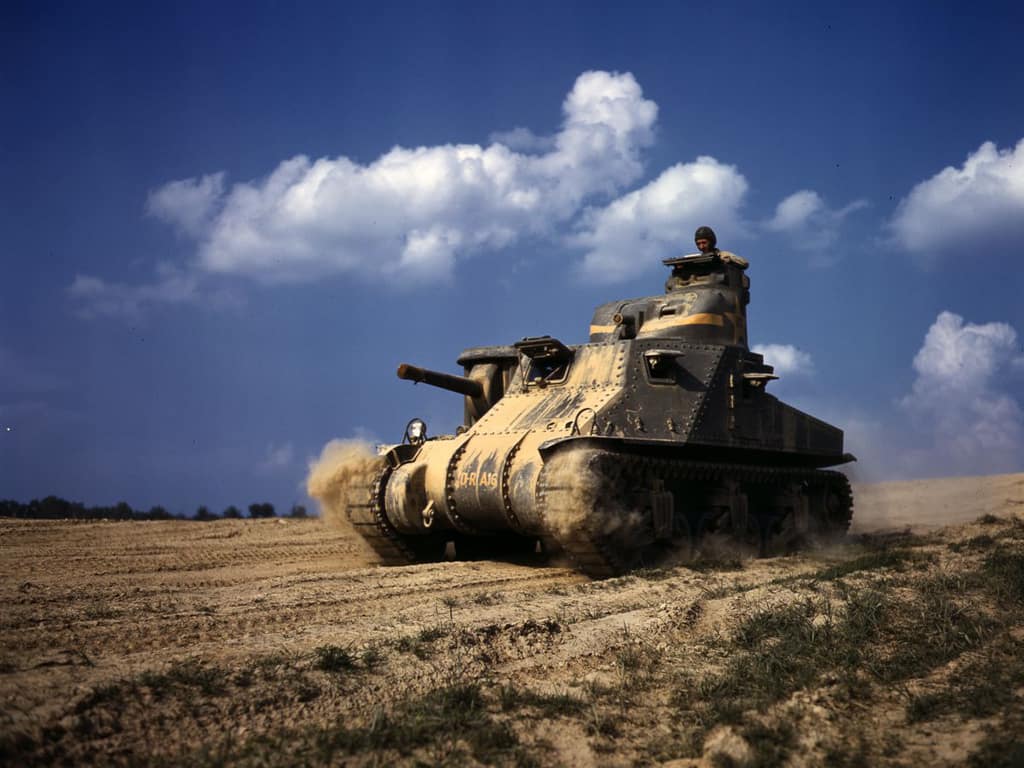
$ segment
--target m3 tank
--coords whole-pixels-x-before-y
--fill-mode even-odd
[[[524,338],[513,345],[468,348],[458,357],[462,377],[402,364],[397,376],[451,390],[465,396],[464,423],[453,435],[428,437],[423,422],[412,419],[401,444],[383,447],[379,469],[370,487],[350,489],[346,507],[349,519],[386,565],[422,562],[451,557],[450,542],[459,558],[496,557],[539,551],[561,551],[589,576],[603,578],[664,561],[667,556],[692,556],[711,536],[765,555],[843,536],[852,516],[852,495],[846,476],[829,468],[854,459],[843,451],[843,431],[779,401],[766,391],[775,371],[747,346],[746,308],[750,298],[746,260],[718,250],[663,261],[673,270],[663,295],[609,302],[595,309],[587,343],[569,346],[550,336]]]

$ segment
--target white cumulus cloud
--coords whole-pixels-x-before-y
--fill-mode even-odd
[[[1010,237],[1024,235],[1024,138],[1013,149],[1000,150],[993,142],[986,142],[968,156],[961,168],[947,167],[931,178],[917,184],[899,204],[889,225],[896,242],[909,251],[925,254],[969,247],[973,241],[975,246]]]
[[[476,252],[503,248],[525,234],[543,234],[575,215],[587,199],[613,195],[642,174],[640,151],[652,142],[657,105],[644,97],[633,75],[593,71],[580,75],[563,103],[563,125],[550,141],[519,131],[504,137],[534,152],[521,153],[500,142],[393,149],[366,166],[344,157],[311,159],[301,155],[283,162],[263,180],[237,184],[220,195],[221,175],[172,182],[151,195],[150,210],[187,231],[200,227],[198,261],[206,271],[250,275],[266,281],[304,280],[331,273],[354,273],[401,282],[449,276],[457,259]]]
[[[901,406],[921,428],[934,435],[933,460],[961,473],[1020,470],[1024,451],[1024,417],[1019,404],[1002,383],[1006,373],[1018,366],[1021,358],[1016,331],[1007,323],[965,324],[963,317],[942,311],[928,331],[913,364],[917,376],[910,394],[901,400]]]
[[[680,163],[669,168],[648,184],[617,199],[605,207],[588,210],[571,243],[586,249],[582,265],[585,275],[596,280],[609,282],[636,275],[661,258],[693,251],[692,240],[695,227],[712,221],[719,231],[730,231],[734,236],[743,229],[738,210],[748,189],[748,183],[735,166],[724,164],[711,157],[703,156],[691,163]]]
[[[86,317],[107,316],[138,317],[144,309],[155,305],[189,303],[198,299],[198,280],[196,276],[167,264],[162,264],[158,266],[156,280],[150,283],[133,285],[116,282],[110,282],[88,275],[78,274],[68,289],[70,296],[79,304],[79,313]]]
[[[808,375],[813,373],[814,367],[811,355],[792,345],[776,344],[761,344],[752,346],[752,351],[763,356],[766,364],[773,366],[776,374],[780,376],[793,375]]]
[[[829,247],[838,240],[839,231],[845,219],[852,213],[866,207],[868,202],[861,200],[855,201],[839,209],[831,209],[817,192],[805,189],[794,193],[783,200],[777,205],[774,216],[764,224],[767,230],[791,235],[795,246],[803,250],[816,250]]]
[[[150,193],[145,207],[148,213],[178,228],[182,233],[194,237],[200,236],[212,220],[224,190],[224,173],[220,172],[195,179],[180,180],[171,182]]]
[[[555,148],[555,136],[539,136],[526,127],[518,126],[510,130],[490,133],[489,140],[491,144],[501,144],[515,151],[530,153],[539,153],[551,151]]]
[[[77,306],[76,310],[79,315],[88,318],[101,317],[117,317],[137,321],[143,318],[148,310],[158,306],[196,304],[220,310],[240,307],[244,302],[237,293],[225,288],[212,289],[209,285],[204,285],[200,275],[193,270],[186,270],[166,262],[156,264],[154,279],[150,282],[135,284],[105,280],[89,275],[78,274],[66,291]]]
[[[542,238],[575,248],[583,276],[607,283],[634,277],[666,257],[691,251],[694,228],[707,224],[718,228],[725,248],[757,231],[788,232],[809,248],[831,243],[846,216],[866,204],[859,201],[837,210],[829,208],[817,193],[804,189],[781,202],[771,220],[746,221],[740,213],[749,185],[739,168],[706,155],[670,166],[642,188],[628,190],[643,174],[642,152],[653,143],[658,110],[630,73],[591,71],[580,74],[562,103],[562,124],[555,134],[541,136],[522,126],[492,134],[489,143],[392,148],[370,163],[360,163],[342,155],[315,159],[300,155],[282,161],[261,178],[228,185],[223,171],[172,181],[150,192],[146,211],[195,242],[194,258],[180,268],[162,267],[153,281],[134,285],[81,273],[68,289],[83,315],[138,316],[148,307],[178,303],[238,304],[233,295],[208,293],[210,281],[243,276],[269,283],[310,281],[326,275],[348,275],[398,286],[451,278],[460,260],[479,254],[497,252],[527,238]]]

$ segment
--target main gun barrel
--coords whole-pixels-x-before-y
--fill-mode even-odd
[[[397,368],[397,375],[400,379],[424,383],[475,398],[482,397],[484,392],[482,384],[475,380],[466,377],[438,372],[403,363]]]

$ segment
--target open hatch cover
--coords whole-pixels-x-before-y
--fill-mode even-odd
[[[531,360],[540,361],[563,361],[571,359],[573,355],[573,351],[557,339],[549,336],[527,337],[515,343],[514,347]]]
[[[524,388],[532,386],[543,387],[565,381],[573,356],[573,351],[558,340],[549,336],[527,337],[514,345],[528,362],[523,374]]]

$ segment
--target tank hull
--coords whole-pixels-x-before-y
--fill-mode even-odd
[[[761,555],[786,552],[809,543],[835,540],[846,532],[852,513],[852,498],[846,478],[841,473],[787,463],[743,463],[692,459],[680,450],[666,454],[663,447],[642,442],[580,436],[537,444],[538,437],[525,434],[514,440],[445,440],[426,454],[404,462],[384,461],[372,489],[358,493],[349,506],[349,517],[385,564],[398,565],[442,559],[451,541],[457,557],[531,553],[535,548],[566,553],[584,573],[602,579],[637,567],[655,567],[668,559],[694,556],[708,545]],[[447,467],[443,473],[429,471],[436,466]]]

